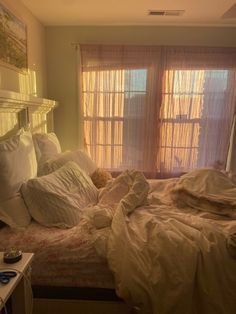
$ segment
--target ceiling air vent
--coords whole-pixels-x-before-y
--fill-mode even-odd
[[[183,10],[149,10],[148,15],[155,16],[179,16],[183,15],[185,11]]]

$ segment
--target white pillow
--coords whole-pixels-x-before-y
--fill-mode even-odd
[[[2,202],[0,204],[0,220],[7,224],[8,225],[13,228],[23,228],[29,225],[31,221],[31,217],[21,196],[22,195],[16,195],[10,199]]]
[[[56,171],[50,174],[32,179],[23,185],[21,190],[25,202],[28,208],[30,213],[35,220],[41,224],[49,227],[54,226],[62,228],[69,228],[78,224],[82,210],[89,204],[93,204],[97,203],[97,196],[98,192],[96,187],[93,184],[89,176],[79,168],[77,164],[73,162],[68,162],[68,163]]]
[[[27,180],[36,176],[37,172],[37,164],[33,142],[31,133],[22,129],[18,134],[6,140],[0,142],[0,188],[0,202],[7,200],[14,196],[18,193],[23,182]]]
[[[61,147],[58,139],[55,133],[36,133],[34,134],[33,135],[33,140],[35,147],[37,162],[41,162],[59,153],[61,153]]]
[[[72,161],[79,165],[79,166],[84,172],[90,176],[97,168],[96,164],[94,163],[87,153],[81,150],[77,150],[75,151],[71,151],[59,154],[53,157],[45,162],[42,167],[42,174],[47,174],[52,172],[58,169],[68,162],[68,161]]]

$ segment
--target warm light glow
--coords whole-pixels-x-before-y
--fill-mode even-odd
[[[19,74],[19,92],[23,94],[34,95],[32,96],[37,96],[37,87],[36,76],[36,72],[30,69],[26,71],[28,72],[20,73]]]
[[[123,148],[122,144],[123,134],[123,124],[124,112],[125,70],[111,70],[109,71],[92,71],[83,73],[83,88],[84,128],[86,137],[86,141],[89,153],[96,161],[99,166],[105,166],[111,168],[119,168],[122,164],[122,152]]]
[[[99,166],[112,169],[117,168],[122,169],[134,166],[144,170],[143,151],[144,143],[149,137],[149,133],[143,133],[153,131],[160,136],[160,140],[156,142],[158,146],[157,155],[153,158],[157,158],[157,171],[173,173],[174,172],[184,172],[194,168],[205,166],[205,153],[208,139],[215,140],[214,134],[209,133],[215,130],[214,123],[222,119],[222,115],[228,74],[228,70],[205,70],[201,69],[185,70],[169,70],[165,71],[162,89],[162,101],[160,114],[161,128],[158,134],[159,123],[155,120],[156,130],[149,130],[145,115],[149,105],[147,99],[151,93],[156,94],[155,90],[148,90],[149,74],[148,69],[118,69],[114,70],[88,71],[83,73],[83,97],[84,125],[86,141],[89,153]],[[208,155],[209,162],[215,158],[213,151],[212,156]],[[160,106],[153,102],[153,106]],[[152,116],[152,120],[157,118]]]
[[[0,112],[0,122],[1,120],[0,129],[0,137],[5,135],[16,127],[18,126],[18,120],[17,113],[13,112]]]
[[[47,131],[47,116],[46,114],[38,113],[33,113],[31,117],[31,128],[34,133],[46,133]]]
[[[227,85],[227,70],[170,70],[165,72],[163,98],[161,118],[162,118],[162,126],[160,131],[161,137],[159,164],[160,169],[165,172],[180,172],[189,170],[201,166],[199,156],[201,152],[201,143],[204,142],[204,123],[209,123],[209,120],[205,122],[206,118],[210,118],[210,115],[213,115],[215,119],[220,119],[221,110],[223,102],[218,102],[219,109],[215,100],[210,103],[208,97],[212,97],[211,93],[218,93],[217,97],[222,100],[219,94],[224,95],[225,89]],[[208,108],[213,104],[214,106],[213,110]]]

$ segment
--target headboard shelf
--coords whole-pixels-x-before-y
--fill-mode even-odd
[[[30,123],[33,132],[47,132],[53,130],[53,111],[58,104],[56,101],[48,99],[42,98],[37,97],[32,95],[24,94],[6,90],[0,90],[0,136],[2,136],[10,131],[12,127],[16,128],[16,123],[19,128],[20,127]]]
[[[4,90],[0,90],[0,106],[8,107],[12,107],[17,106],[17,108],[35,107],[39,108],[40,107],[47,108],[49,112],[52,109],[57,106],[57,102],[56,101],[43,98],[41,98],[30,95],[15,92]]]

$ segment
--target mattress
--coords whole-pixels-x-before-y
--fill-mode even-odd
[[[114,283],[113,276],[109,269],[105,260],[98,256],[93,244],[93,237],[90,231],[90,225],[86,219],[81,219],[80,223],[75,227],[69,229],[47,228],[33,221],[26,229],[16,230],[6,227],[1,228],[0,233],[0,250],[3,251],[9,248],[14,247],[25,252],[31,252],[35,253],[34,259],[32,265],[32,285],[43,286],[85,287],[102,288],[114,289]]]

